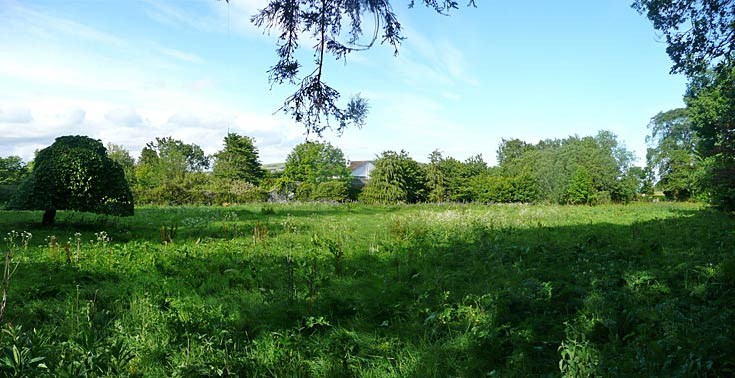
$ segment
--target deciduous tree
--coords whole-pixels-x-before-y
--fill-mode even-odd
[[[108,156],[122,167],[125,174],[125,177],[130,187],[134,187],[136,183],[135,170],[135,162],[134,158],[130,155],[129,151],[122,146],[112,143],[108,143],[107,148]]]
[[[214,155],[215,161],[213,169],[213,174],[218,177],[229,179],[243,180],[250,183],[258,184],[265,174],[263,169],[259,160],[259,153],[254,140],[246,136],[241,136],[235,133],[228,133],[224,140],[224,146],[223,150]]]
[[[713,67],[721,68],[729,65],[733,57],[735,42],[735,3],[731,0],[636,0],[633,4],[634,8],[649,18],[657,30],[663,34],[668,45],[667,52],[673,62],[672,73],[683,73],[690,77],[702,73]]]
[[[197,144],[188,144],[170,137],[156,139],[146,144],[141,153],[136,171],[139,187],[150,188],[160,186],[165,183],[177,180],[183,180],[188,173],[201,172],[210,166],[210,159]]]
[[[499,149],[498,156],[501,162],[498,173],[492,176],[501,176],[508,179],[507,183],[494,177],[488,181],[493,183],[493,187],[502,188],[512,188],[513,197],[517,201],[539,200],[564,203],[569,201],[569,189],[576,177],[584,181],[585,185],[578,185],[574,189],[583,188],[585,192],[591,192],[585,198],[577,197],[571,202],[578,203],[580,198],[588,202],[593,194],[599,193],[616,201],[624,201],[631,196],[628,189],[621,184],[633,160],[633,154],[619,143],[613,132],[601,131],[595,136],[580,137],[574,136],[563,139],[544,140],[534,145],[517,140],[504,140]],[[508,196],[488,194],[484,189],[476,188],[476,192],[492,200],[504,199]],[[591,190],[585,186],[588,177],[592,184]]]
[[[313,184],[317,184],[321,182],[335,180],[348,182],[350,175],[343,152],[338,148],[327,142],[322,143],[318,142],[308,141],[295,146],[287,158],[282,178],[295,182],[305,182]]]
[[[375,167],[371,173],[371,178],[361,194],[360,199],[370,203],[394,203],[398,202],[411,203],[424,202],[427,197],[427,181],[425,169],[404,151],[397,153],[393,151],[385,151],[375,162]]]
[[[470,156],[466,161],[462,162],[452,157],[444,157],[437,149],[429,155],[429,162],[425,167],[427,182],[427,200],[431,202],[441,202],[445,201],[466,202],[473,201],[471,180],[477,176],[483,175],[487,170],[487,165],[483,160],[481,155]]]
[[[0,157],[0,185],[10,185],[17,184],[28,172],[28,167],[19,156],[9,156],[4,158]]]
[[[723,209],[735,210],[735,128],[735,91],[733,84],[735,77],[735,4],[732,0],[636,0],[632,6],[645,15],[652,21],[655,28],[665,36],[668,44],[667,52],[673,61],[672,71],[686,74],[690,79],[690,86],[686,96],[693,128],[699,135],[698,153],[703,157],[706,168],[705,182],[715,204]]]
[[[710,198],[716,206],[729,211],[735,210],[735,85],[735,65],[729,71],[714,75],[708,75],[710,80],[700,80],[692,82],[686,99],[693,128],[697,135],[697,150],[703,159],[705,173],[703,177],[704,184],[709,193]]]
[[[679,200],[686,200],[697,193],[699,187],[697,180],[699,176],[698,172],[701,168],[700,160],[697,156],[696,150],[698,138],[688,115],[687,109],[679,108],[660,113],[653,117],[649,123],[650,135],[645,138],[650,147],[647,152],[647,163],[658,179],[657,185],[668,198]]]
[[[126,216],[133,214],[133,201],[131,192],[125,179],[122,167],[108,157],[106,150],[101,142],[85,136],[63,136],[56,139],[52,145],[39,151],[35,159],[34,169],[29,177],[24,181],[8,207],[14,209],[44,210],[43,223],[48,226],[54,223],[57,210],[72,210]]]

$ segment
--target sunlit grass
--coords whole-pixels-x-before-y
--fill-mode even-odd
[[[733,370],[733,316],[735,224],[730,216],[692,204],[656,203],[589,207],[511,205],[483,206],[473,205],[364,206],[351,204],[274,204],[225,207],[143,207],[132,218],[111,218],[90,214],[60,212],[55,228],[39,228],[40,212],[0,212],[0,232],[27,231],[33,235],[27,249],[16,249],[12,260],[19,264],[10,286],[5,329],[22,336],[2,338],[3,353],[26,347],[25,375],[236,376],[514,376],[574,374],[664,376],[702,374],[726,375]],[[3,374],[19,369],[12,359],[0,363]],[[172,240],[162,237],[162,226],[177,228]]]

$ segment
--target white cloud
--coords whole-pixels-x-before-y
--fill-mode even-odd
[[[146,10],[146,14],[152,19],[160,23],[173,26],[177,25],[181,25],[203,31],[210,32],[215,31],[217,23],[211,16],[199,15],[186,11],[174,5],[176,3],[161,1],[146,1],[149,6]]]
[[[162,1],[148,1],[146,13],[151,19],[165,25],[172,26],[180,26],[210,33],[233,33],[247,36],[261,33],[250,21],[251,16],[255,14],[257,10],[267,5],[267,0],[244,0],[242,1],[210,1],[202,2],[198,5],[204,8],[204,14],[201,10],[196,13],[189,8],[180,7],[178,2]]]
[[[268,114],[214,105],[200,99],[188,99],[181,102],[173,101],[162,101],[157,104],[138,108],[117,106],[114,102],[99,100],[94,101],[77,98],[42,97],[37,99],[31,98],[13,107],[20,109],[26,109],[31,118],[22,127],[4,118],[0,119],[0,156],[18,155],[27,160],[32,159],[35,150],[50,145],[56,137],[64,135],[83,135],[124,146],[136,157],[146,143],[158,137],[170,136],[185,142],[198,144],[208,155],[222,149],[222,140],[228,131],[255,138],[263,162],[282,162],[293,147],[304,140],[303,129],[288,119]],[[188,97],[181,93],[177,98],[182,99]],[[188,105],[197,102],[197,107]]]
[[[359,130],[350,130],[340,138],[332,137],[327,138],[334,144],[342,148],[349,160],[373,159],[382,152],[388,150],[398,151],[405,150],[416,160],[426,162],[428,156],[434,149],[439,148],[447,155],[463,160],[473,155],[493,156],[496,141],[488,136],[489,132],[473,130],[450,114],[451,104],[429,95],[406,92],[371,92],[370,97],[374,102],[374,106],[381,109],[380,113],[372,115],[366,128]]]
[[[20,79],[39,85],[47,85],[51,84],[90,90],[129,90],[134,86],[130,80],[112,79],[120,75],[108,75],[105,80],[99,80],[95,72],[100,72],[99,68],[91,67],[85,72],[88,64],[82,63],[78,65],[68,64],[59,64],[62,59],[39,52],[38,56],[20,58],[14,61],[6,60],[0,60],[0,76],[5,76],[9,78]]]
[[[143,125],[143,120],[137,112],[133,108],[129,107],[119,107],[110,110],[106,113],[104,117],[109,121],[116,125],[130,128]]]
[[[474,76],[467,61],[464,56],[463,52],[458,49],[447,40],[443,40],[437,44],[437,48],[439,51],[439,57],[441,64],[449,74],[449,76],[459,81],[472,86],[479,86],[479,81]]]
[[[206,77],[207,78],[203,78],[195,80],[189,84],[190,87],[196,90],[201,90],[214,87],[215,85],[215,81],[210,78]]]
[[[27,123],[31,122],[32,118],[30,111],[30,109],[24,106],[8,105],[10,106],[0,106],[0,123]]]
[[[26,31],[30,31],[41,37],[57,39],[61,35],[71,36],[91,42],[119,47],[125,44],[123,40],[111,34],[103,32],[85,25],[64,18],[52,16],[38,11],[15,1],[5,0],[0,2],[0,19],[3,19],[4,26],[0,26],[0,30],[7,29],[17,29]]]
[[[58,122],[58,126],[62,128],[73,128],[82,124],[85,120],[86,112],[79,107],[75,107],[64,112],[56,115],[56,118]]]
[[[0,38],[0,52],[14,59],[0,59],[0,85],[4,77],[14,80],[24,80],[36,86],[63,88],[65,94],[71,89],[90,91],[130,91],[139,90],[172,77],[185,82],[195,79],[179,78],[184,68],[200,66],[207,63],[202,57],[186,48],[176,48],[153,41],[128,39],[56,15],[14,1],[0,0],[0,35],[8,35],[14,38]]]
[[[189,53],[175,49],[162,47],[158,49],[165,55],[185,62],[199,64],[205,63],[203,59],[195,54]]]
[[[475,77],[470,63],[466,59],[463,52],[446,39],[441,39],[433,42],[410,27],[404,27],[406,39],[402,44],[402,49],[397,63],[398,69],[406,80],[415,84],[431,84],[445,86],[453,86],[458,84],[474,86],[478,86],[479,82]]]
[[[207,111],[203,111],[196,113],[186,112],[178,112],[170,116],[167,122],[167,126],[177,128],[181,127],[186,128],[209,130],[225,130],[231,123],[232,117],[221,114],[211,114]]]
[[[251,22],[251,18],[261,9],[268,5],[269,0],[233,0],[228,2],[224,1],[214,1],[206,0],[196,4],[203,9],[196,11],[192,10],[190,6],[182,7],[180,2],[157,0],[146,0],[148,6],[145,11],[148,17],[157,22],[167,26],[182,27],[209,33],[215,33],[251,37],[262,35],[265,31],[258,28]]]
[[[47,20],[54,17],[30,12],[37,19],[33,24],[52,33],[66,34],[66,43],[48,43],[32,38],[14,44],[0,40],[0,46],[14,59],[0,59],[0,103],[16,102],[28,110],[27,124],[21,129],[4,119],[0,119],[0,135],[7,135],[0,144],[0,156],[14,152],[29,160],[35,149],[49,145],[56,136],[79,134],[122,145],[135,157],[146,143],[156,138],[169,136],[199,145],[209,154],[222,148],[222,139],[228,131],[255,138],[263,162],[282,162],[295,145],[304,141],[304,128],[282,114],[271,115],[272,108],[256,108],[251,99],[224,90],[233,84],[208,71],[211,61],[187,49],[164,46],[157,41],[137,41],[118,38],[87,26],[81,34],[71,30],[65,20]],[[341,147],[353,159],[371,158],[385,149],[406,149],[420,161],[443,140],[449,142],[447,130],[458,133],[464,132],[445,113],[445,101],[441,96],[452,99],[458,91],[454,84],[461,82],[468,69],[460,53],[451,58],[443,58],[438,48],[420,41],[416,46],[409,44],[396,63],[419,84],[439,86],[436,94],[410,95],[400,92],[371,93],[370,87],[363,91],[381,112],[371,116],[367,130],[349,130],[342,139],[330,137],[334,144]],[[172,2],[149,2],[148,13],[162,22],[221,33],[227,3],[211,1],[200,4],[211,12],[203,15],[180,9]],[[248,17],[265,4],[265,0],[231,2],[230,14],[231,27],[239,33],[251,33],[255,31]],[[115,45],[114,49],[88,49],[85,40]],[[50,29],[42,24],[43,19],[56,26]],[[16,29],[11,35],[23,36]],[[425,55],[433,58],[424,64]]]

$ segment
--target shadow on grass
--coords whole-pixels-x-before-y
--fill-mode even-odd
[[[152,261],[140,269],[99,268],[92,272],[46,263],[25,263],[14,284],[11,298],[24,298],[7,314],[29,328],[57,323],[58,328],[74,311],[74,297],[95,303],[95,313],[105,314],[99,327],[122,318],[120,336],[142,345],[137,355],[147,363],[180,368],[186,373],[233,358],[230,373],[253,375],[353,376],[368,375],[423,377],[465,376],[553,376],[559,374],[561,355],[567,356],[562,368],[598,376],[731,376],[735,371],[735,273],[733,219],[722,213],[706,210],[679,212],[676,217],[629,224],[597,223],[555,227],[497,228],[477,223],[464,228],[416,227],[389,235],[379,246],[347,246],[341,261],[327,251],[310,248],[307,241],[291,252],[276,242],[260,249],[246,249],[236,243],[215,245],[222,250],[202,251],[206,246],[175,245],[166,250],[154,249]],[[230,350],[231,357],[202,353],[192,360],[189,356],[211,344]],[[320,216],[333,216],[343,210],[305,211],[299,215],[318,223]],[[256,212],[237,216],[244,222],[262,219]],[[366,216],[381,213],[378,209],[361,212]],[[154,349],[152,340],[166,341]],[[151,321],[160,323],[155,327],[143,325]],[[232,344],[222,340],[224,330]]]
[[[587,371],[593,375],[678,376],[704,375],[727,376],[735,373],[735,312],[730,304],[735,300],[735,241],[732,217],[707,210],[681,212],[678,217],[624,225],[602,223],[559,227],[457,230],[455,235],[437,234],[433,231],[418,232],[394,245],[386,257],[365,254],[350,259],[350,270],[356,278],[336,280],[320,311],[337,320],[342,312],[359,321],[348,322],[353,329],[396,338],[415,347],[414,356],[420,356],[407,376],[523,376],[559,373],[560,348],[577,354],[566,361],[566,370]],[[362,278],[366,272],[376,272],[372,281]],[[358,307],[353,316],[348,309]]]

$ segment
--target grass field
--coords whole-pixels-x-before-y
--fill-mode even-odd
[[[39,212],[0,212],[0,228],[16,269],[10,281],[1,343],[0,376],[228,376],[379,377],[676,376],[731,376],[735,375],[735,220],[730,216],[692,204],[654,203],[589,207],[505,205],[445,205],[368,207],[360,205],[254,205],[241,207],[139,208],[133,218],[111,218],[89,214],[60,212],[55,228],[39,228]]]

